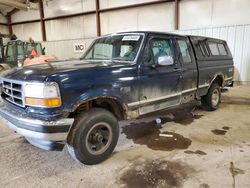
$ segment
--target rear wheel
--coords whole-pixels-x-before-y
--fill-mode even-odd
[[[103,161],[109,157],[113,151],[117,143],[119,135],[119,127],[118,122],[115,116],[110,112],[104,109],[99,108],[95,108],[81,114],[77,117],[75,122],[70,132],[67,140],[67,144],[69,152],[73,158],[82,163],[89,165],[96,164]]]
[[[205,108],[206,109],[209,111],[213,111],[217,109],[218,109],[219,106],[221,101],[221,94],[220,85],[219,87],[218,83],[213,83],[209,89],[209,90],[206,96],[202,96],[201,100],[202,104]]]

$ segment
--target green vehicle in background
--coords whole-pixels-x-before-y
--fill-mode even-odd
[[[0,71],[9,69],[15,67],[21,67],[24,61],[29,55],[33,49],[39,54],[44,55],[44,50],[42,47],[41,43],[32,41],[30,38],[29,42],[25,41],[17,40],[17,37],[14,35],[11,36],[6,34],[0,34],[0,48],[1,52],[0,57]],[[3,40],[5,38],[11,39],[8,41],[6,45],[4,45]]]

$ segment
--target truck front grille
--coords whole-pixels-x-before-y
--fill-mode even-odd
[[[4,94],[4,96],[3,98],[10,102],[19,106],[24,107],[24,101],[23,90],[23,86],[22,84],[17,82],[18,81],[11,80],[7,80],[3,79],[2,84],[2,90]]]

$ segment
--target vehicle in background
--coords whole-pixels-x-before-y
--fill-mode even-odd
[[[0,33],[0,71],[9,69],[11,68],[10,65],[7,64],[5,60],[6,60],[5,48],[6,46],[4,44],[4,40],[6,39],[11,40],[15,40],[18,38],[14,35],[12,35],[4,34]]]
[[[33,50],[35,50],[37,54],[44,55],[45,55],[44,49],[42,47],[41,43],[37,42],[35,42],[32,40],[28,41],[30,42],[18,40],[12,40],[8,42],[6,46],[6,50],[5,54],[6,54],[5,62],[12,68],[17,66],[19,67],[23,66],[23,63],[24,61],[29,55]]]
[[[232,85],[234,72],[233,59],[226,41],[212,38],[156,32],[126,32],[101,37],[96,39],[80,60],[47,63],[35,66],[29,66],[5,72],[1,78],[3,103],[0,107],[0,115],[9,122],[9,126],[18,133],[24,136],[31,144],[44,149],[62,149],[66,143],[72,157],[85,164],[97,164],[110,156],[116,145],[120,134],[118,120],[133,119],[154,112],[179,107],[184,104],[199,100],[206,110],[214,111],[219,107],[221,99],[221,88]]]
[[[33,50],[35,50],[37,54],[41,55],[45,55],[44,49],[42,47],[41,43],[33,41],[34,40],[30,39],[29,42],[25,41],[17,40],[17,36],[13,35],[12,36],[4,34],[0,34],[0,39],[1,59],[1,65],[0,63],[1,70],[6,70],[15,67],[19,67],[23,66],[24,61]],[[3,43],[3,38],[10,38],[10,42],[9,40],[5,46]],[[42,58],[42,63],[46,62]],[[25,65],[29,64],[28,60]],[[30,64],[35,64],[31,62]]]
[[[44,55],[40,55],[36,56],[30,56],[25,59],[22,66],[27,66],[31,65],[42,64],[53,61],[55,61],[58,59],[54,56]]]

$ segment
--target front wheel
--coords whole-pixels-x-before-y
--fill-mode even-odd
[[[83,113],[79,115],[76,119],[74,124],[69,133],[67,141],[67,145],[70,155],[76,160],[87,165],[91,165],[99,163],[103,161],[109,157],[113,151],[117,143],[119,135],[119,127],[118,122],[115,116],[110,112],[104,109],[98,108],[94,108],[89,111]]]
[[[213,83],[209,89],[209,90],[206,96],[202,96],[201,99],[202,105],[209,111],[213,111],[217,109],[218,109],[219,106],[221,101],[221,94],[220,85],[219,87],[218,83]]]

